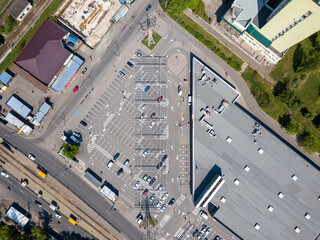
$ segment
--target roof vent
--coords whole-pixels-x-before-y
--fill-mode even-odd
[[[224,203],[226,202],[226,199],[223,195],[220,199],[221,202]]]
[[[226,140],[229,144],[230,143],[232,142],[232,138],[228,136]]]
[[[294,229],[296,233],[300,233],[300,229],[297,225]]]
[[[293,181],[297,181],[298,178],[294,173],[291,178]]]
[[[279,192],[278,195],[278,197],[282,199],[284,196],[285,195],[281,192]]]
[[[274,208],[270,205],[269,204],[268,209],[270,212],[273,212]]]
[[[264,150],[261,148],[259,148],[258,151],[258,153],[263,154]]]
[[[250,168],[247,164],[244,169],[245,171],[249,172],[250,170]]]
[[[305,217],[308,221],[311,217],[309,213],[306,213],[304,217]]]
[[[260,224],[256,223],[254,226],[256,230],[259,230],[260,228]]]

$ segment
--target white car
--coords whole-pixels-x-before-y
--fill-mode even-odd
[[[55,212],[54,215],[56,218],[60,219],[61,217],[61,215],[59,213]]]
[[[149,149],[145,149],[144,153],[143,151],[143,156],[147,156],[146,155],[149,151]]]
[[[36,159],[36,157],[32,154],[30,153],[28,156],[29,159],[33,161],[37,160]]]
[[[157,190],[159,193],[162,189],[163,191],[163,185],[161,183],[157,189]]]
[[[140,181],[137,181],[134,185],[134,189],[138,189],[140,185]]]
[[[152,203],[155,198],[155,194],[152,194],[152,195],[149,199],[150,203],[151,201]]]
[[[141,112],[142,111],[146,108],[146,104],[143,104],[141,108]]]
[[[9,178],[9,174],[7,172],[3,171],[2,170],[1,175],[7,178]]]
[[[166,191],[161,198],[163,200],[167,199],[168,195],[168,193]]]
[[[164,205],[160,208],[161,213],[162,212],[166,209],[167,205],[166,204],[162,204]]]
[[[113,164],[113,162],[114,161],[110,160],[107,165],[107,168],[111,168]]]
[[[154,119],[150,124],[149,127],[152,128],[155,123]]]
[[[159,200],[156,205],[156,208],[160,208],[160,207],[162,203],[162,202],[163,201]]]

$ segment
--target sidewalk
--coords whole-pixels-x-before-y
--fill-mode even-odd
[[[250,66],[256,70],[263,76],[268,76],[271,71],[272,70],[274,65],[265,65],[261,62],[257,62],[254,57],[257,51],[256,49],[253,55],[248,52],[243,48],[241,46],[242,42],[240,42],[240,39],[233,38],[223,31],[224,29],[217,22],[210,25],[201,18],[193,14],[191,10],[189,9],[188,9],[184,11],[184,15],[185,14],[198,24],[205,30],[213,36],[219,41],[223,44],[239,57],[245,62],[249,64]],[[241,39],[243,42],[244,40]]]
[[[77,217],[77,225],[98,239],[124,239],[125,237],[114,230],[108,223],[92,210],[84,203],[58,182],[54,178],[49,175],[43,180],[37,173],[37,168],[36,164],[17,151],[13,155],[1,146],[0,149],[0,159],[5,161],[4,167],[10,174],[18,179],[27,178],[29,182],[27,187],[37,194],[38,194],[40,190],[44,193],[41,198],[50,204],[52,200],[56,201],[60,207],[60,212],[68,219],[71,213]]]

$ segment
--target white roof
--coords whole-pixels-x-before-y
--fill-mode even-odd
[[[11,206],[7,212],[6,215],[8,217],[22,227],[23,227],[28,223],[30,219],[18,211],[18,210]]]

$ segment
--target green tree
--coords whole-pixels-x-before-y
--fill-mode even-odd
[[[13,240],[14,238],[15,229],[11,227],[10,227],[7,225],[1,224],[0,227],[0,239],[3,240]]]
[[[309,120],[313,120],[314,116],[312,114],[306,107],[304,107],[300,109],[300,111],[303,116],[304,117]]]
[[[79,153],[79,147],[76,145],[72,145],[64,143],[65,144],[62,144],[63,149],[62,154],[63,155],[67,158],[72,159]]]
[[[286,132],[292,135],[299,134],[302,132],[302,125],[298,122],[292,118],[291,117],[289,114],[285,114],[281,116],[280,116],[278,120],[279,124],[286,130]]]
[[[35,227],[31,229],[31,235],[33,240],[45,240],[47,239],[46,232],[43,228],[37,227]]]
[[[320,150],[320,143],[318,138],[313,134],[309,132],[306,132],[306,133],[302,135],[301,144],[303,146],[306,151],[310,153],[317,152]]]
[[[2,27],[2,31],[6,33],[7,34],[11,32],[16,25],[17,23],[15,19],[10,15],[8,15],[5,20],[5,24]]]

